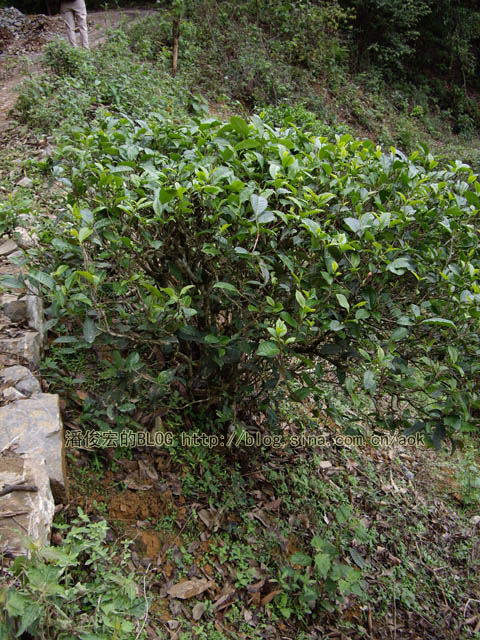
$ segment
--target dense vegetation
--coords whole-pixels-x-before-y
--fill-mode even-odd
[[[250,123],[234,115],[227,125],[214,119],[199,119],[179,128],[161,115],[135,124],[128,119],[107,117],[97,128],[77,132],[61,151],[62,162],[52,170],[70,189],[68,210],[42,233],[55,252],[41,253],[42,271],[31,274],[52,300],[50,328],[78,316],[87,345],[106,344],[115,352],[105,377],[123,379],[116,392],[125,397],[131,384],[126,373],[160,399],[181,384],[185,401],[203,404],[224,423],[233,426],[237,417],[247,420],[283,386],[297,401],[313,394],[319,402],[336,395],[328,371],[335,372],[337,384],[352,398],[360,424],[371,410],[374,421],[400,429],[426,430],[437,439],[470,427],[479,402],[475,392],[478,361],[478,237],[474,226],[478,210],[480,186],[471,170],[459,162],[442,167],[427,151],[407,157],[394,149],[384,153],[370,142],[355,141],[347,135],[330,142],[292,127],[274,130],[257,117]],[[361,389],[372,397],[373,404],[362,399]],[[152,361],[151,344],[158,346]]]
[[[479,123],[474,70],[478,60],[478,12],[474,3],[392,2],[200,2],[159,3],[156,15],[112,33],[98,50],[78,51],[57,40],[46,47],[45,72],[27,79],[15,112],[21,124],[56,143],[39,163],[18,152],[24,164],[16,170],[10,158],[2,160],[0,222],[2,234],[34,215],[38,246],[29,250],[27,282],[41,290],[46,303],[48,347],[41,371],[51,391],[61,391],[67,428],[96,429],[98,450],[73,458],[75,498],[94,517],[74,519],[67,505],[58,516],[59,548],[34,553],[2,571],[0,633],[64,639],[171,637],[219,640],[232,637],[313,639],[339,630],[354,638],[475,638],[479,559],[468,521],[480,500],[476,446],[479,409],[479,181],[467,162],[479,161],[471,144]],[[437,448],[448,438],[465,450],[456,469],[449,467],[462,508],[437,499],[441,455],[427,472],[424,451],[374,447],[370,437],[386,430],[422,436]],[[133,516],[135,537],[154,529],[165,543],[153,575],[148,557],[133,565],[130,544],[110,564],[105,517],[118,535],[124,534],[112,497],[126,510],[138,499],[143,508]],[[102,445],[101,436],[127,428],[172,435],[153,464],[149,451]],[[166,613],[167,587],[198,575],[213,577],[214,584],[189,603],[170,598]],[[339,430],[364,437],[365,447],[298,445],[305,436],[332,438]],[[172,18],[181,18],[180,63],[176,80],[170,79]],[[136,466],[162,478],[152,491],[121,470]],[[429,149],[443,136],[458,145],[460,161]],[[216,436],[206,445],[181,446],[180,434]],[[35,193],[15,187],[22,170],[33,176]],[[167,511],[148,511],[164,492],[170,494]],[[257,447],[242,447],[249,436],[261,436]],[[2,286],[18,285],[18,279],[2,278]],[[137,571],[138,585],[125,575]]]

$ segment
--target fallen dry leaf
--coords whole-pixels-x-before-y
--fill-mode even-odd
[[[250,593],[256,593],[260,591],[265,583],[266,579],[267,578],[264,578],[259,581],[251,585],[247,585],[247,591]]]
[[[178,583],[169,588],[167,592],[172,598],[185,599],[191,598],[199,595],[214,585],[213,581],[202,578],[200,579],[192,579]]]
[[[322,469],[328,469],[332,467],[333,466],[331,462],[327,461],[320,461],[318,464],[319,468]]]
[[[264,606],[272,601],[275,596],[283,592],[281,591],[283,590],[276,590],[271,592],[265,596],[261,599],[260,604],[262,606]]]
[[[249,610],[245,609],[243,612],[245,622],[250,625],[255,627],[255,623],[253,621],[253,615]]]
[[[213,518],[211,513],[207,509],[203,509],[198,512],[199,519],[200,518],[207,528],[211,529],[213,526],[214,522],[214,518]]]
[[[192,612],[192,616],[195,621],[197,621],[201,619],[206,608],[206,607],[205,603],[199,602],[193,607]]]

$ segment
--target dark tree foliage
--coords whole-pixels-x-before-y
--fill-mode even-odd
[[[341,4],[346,8],[354,9],[355,15],[351,36],[354,53],[354,63],[357,69],[372,65],[379,65],[392,73],[411,74],[416,71],[428,69],[432,74],[446,76],[452,81],[464,85],[474,82],[480,56],[480,11],[476,0],[342,0]]]

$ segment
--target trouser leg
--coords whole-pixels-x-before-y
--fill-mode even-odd
[[[80,40],[81,46],[88,49],[89,47],[88,33],[87,20],[87,13],[84,4],[83,7],[74,9],[76,19],[80,34]]]
[[[68,40],[71,46],[76,47],[75,24],[74,13],[69,9],[65,9],[67,10],[62,10],[62,17],[65,23],[67,30],[67,34]]]

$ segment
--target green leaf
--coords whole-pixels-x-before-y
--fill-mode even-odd
[[[397,275],[401,275],[405,273],[405,270],[411,270],[409,259],[405,257],[399,257],[387,265],[387,270]]]
[[[355,548],[351,547],[349,547],[349,552],[352,559],[355,563],[360,569],[363,569],[365,565],[365,560]]]
[[[277,218],[276,217],[273,211],[266,210],[261,214],[260,214],[257,219],[259,224],[265,224],[273,221]]]
[[[78,234],[78,238],[81,245],[93,232],[93,229],[85,227],[84,227],[82,228],[81,228]]]
[[[332,320],[329,325],[329,329],[336,332],[341,331],[344,327],[345,325],[341,323],[337,320]]]
[[[7,614],[13,617],[20,617],[23,615],[26,608],[29,604],[29,598],[23,595],[12,589],[8,594],[7,598],[6,607]]]
[[[458,354],[458,350],[454,347],[450,345],[449,345],[447,349],[452,363],[454,364],[457,362],[459,353]]]
[[[348,312],[350,310],[350,306],[344,294],[336,294],[337,299],[341,307],[345,308]]]
[[[315,563],[315,567],[323,579],[326,579],[330,569],[331,565],[331,559],[329,553],[317,553],[314,559]]]
[[[87,317],[84,322],[83,327],[83,337],[87,343],[91,344],[95,341],[96,333],[96,326],[94,322],[91,318]]]
[[[376,379],[375,375],[373,371],[369,369],[369,370],[365,371],[363,378],[363,386],[365,390],[373,394],[375,393],[377,388]]]
[[[299,305],[302,309],[306,306],[306,302],[305,298],[301,292],[297,290],[295,294],[296,300]]]
[[[237,116],[232,116],[230,119],[230,124],[233,128],[236,131],[245,137],[248,137],[249,133],[249,125],[241,117]]]
[[[396,342],[401,340],[408,335],[408,329],[405,327],[399,327],[392,332],[391,339]]]
[[[268,202],[266,198],[254,194],[250,197],[250,201],[254,213],[257,218],[261,215],[263,211],[265,211],[268,205]]]
[[[26,606],[24,611],[21,617],[21,625],[17,633],[17,637],[21,637],[37,620],[43,613],[43,609],[40,603],[35,603],[31,602]]]
[[[240,294],[240,293],[237,288],[233,285],[229,283],[225,282],[218,282],[213,285],[213,288],[216,288],[224,290],[234,294]]]
[[[291,563],[305,567],[312,565],[312,558],[308,554],[299,551],[291,555],[289,559]]]
[[[162,205],[164,205],[170,202],[176,195],[176,190],[174,189],[161,188],[159,194],[159,200]]]
[[[355,218],[349,217],[344,220],[344,221],[347,226],[355,233],[356,233],[360,230],[362,226],[360,221]]]
[[[427,324],[441,326],[448,327],[452,328],[456,330],[457,328],[455,324],[450,320],[444,318],[438,317],[434,317],[423,320],[421,323],[423,326],[423,324]]]
[[[261,143],[258,139],[254,139],[252,138],[250,139],[246,139],[238,143],[233,147],[237,151],[245,149],[248,149],[255,148],[261,145]],[[248,131],[247,134],[248,136]]]
[[[40,271],[32,271],[28,273],[28,277],[35,280],[50,289],[55,289],[55,282],[53,278],[48,274],[44,272]]]
[[[280,350],[279,346],[275,343],[270,341],[262,341],[259,346],[256,353],[258,356],[269,357],[274,357],[280,354]]]

